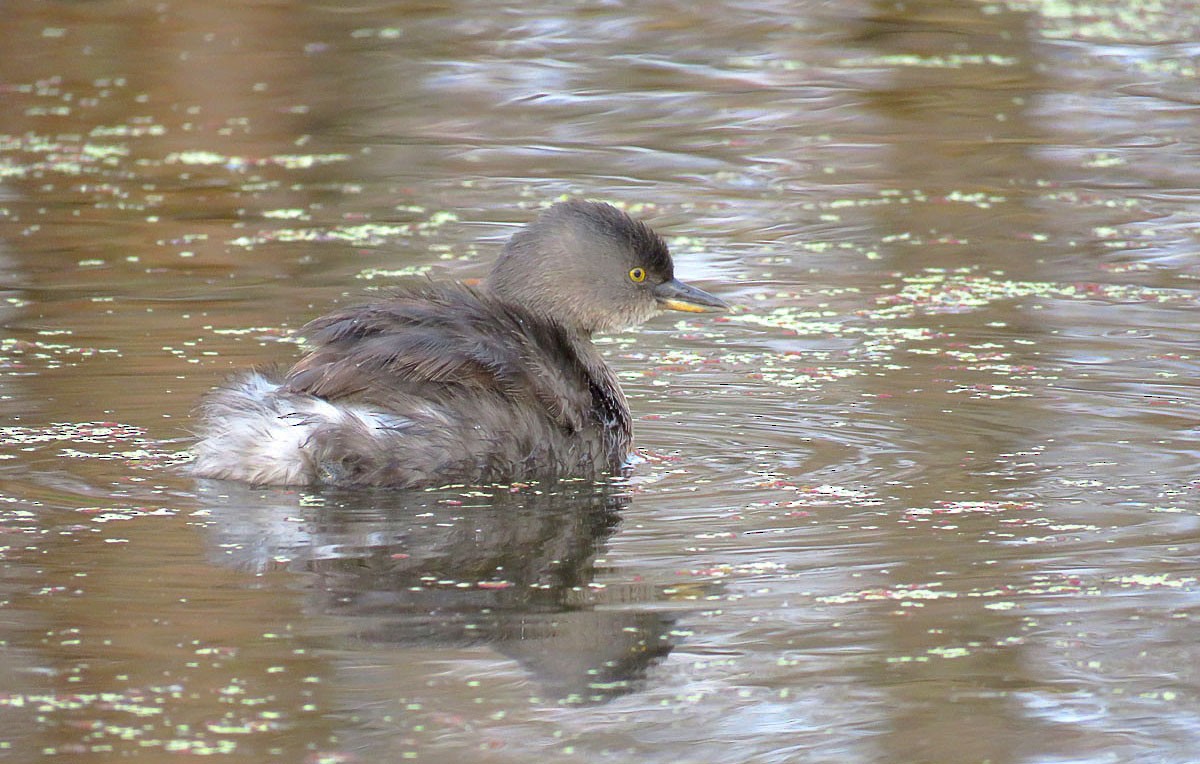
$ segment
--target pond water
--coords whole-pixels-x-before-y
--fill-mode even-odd
[[[1028,0],[867,2],[266,3],[101,1],[14,3],[0,18],[0,762],[174,761],[187,753],[240,762],[1130,762],[1193,762],[1200,747],[1200,424],[1200,100],[1200,6],[1188,0],[1093,3]],[[737,304],[726,317],[663,317],[601,343],[631,398],[639,452],[631,477],[611,484],[326,493],[198,482],[182,475],[194,402],[235,368],[296,358],[295,330],[309,318],[412,277],[477,278],[514,228],[563,194],[615,201],[667,235],[681,276]]]

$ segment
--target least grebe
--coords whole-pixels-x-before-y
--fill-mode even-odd
[[[193,470],[199,476],[272,484],[382,485],[403,487],[510,482],[573,476],[594,478],[620,470],[631,447],[631,416],[616,376],[591,342],[592,334],[638,325],[663,309],[703,312],[726,310],[724,301],[675,279],[667,244],[645,224],[604,202],[568,201],[553,205],[510,238],[481,287],[431,282],[400,289],[381,301],[335,311],[303,327],[309,350],[290,370],[253,370],[234,377],[202,402]]]

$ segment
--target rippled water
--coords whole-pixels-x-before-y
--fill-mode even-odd
[[[1196,94],[1200,8],[1195,2],[619,3],[100,3],[15,3],[0,20],[0,762],[174,760],[187,753],[264,762],[1191,762],[1200,750],[1200,484],[1197,480],[1200,115]],[[726,318],[658,318],[643,330],[604,339],[634,407],[640,458],[631,479],[619,484],[418,492],[310,492],[197,482],[180,475],[192,404],[233,368],[296,357],[293,330],[322,311],[412,276],[477,278],[514,227],[563,193],[619,201],[669,236],[681,275],[739,305]]]

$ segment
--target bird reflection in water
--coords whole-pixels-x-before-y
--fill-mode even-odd
[[[309,494],[275,488],[258,488],[222,481],[201,481],[200,495],[210,516],[214,554],[225,564],[257,573],[282,569],[302,575],[308,587],[307,603],[315,616],[335,618],[339,648],[352,650],[354,644],[463,648],[484,643],[516,661],[535,678],[543,695],[562,701],[597,703],[634,691],[650,666],[671,652],[674,615],[623,601],[620,609],[600,608],[589,587],[596,575],[596,556],[619,523],[618,513],[629,503],[628,493],[620,485],[585,483],[511,489],[506,487],[408,492],[380,490],[331,491]]]

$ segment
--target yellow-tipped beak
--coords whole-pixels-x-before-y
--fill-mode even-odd
[[[654,287],[653,292],[659,305],[664,309],[697,313],[715,312],[726,311],[730,306],[722,300],[704,291],[675,279],[671,279]]]

